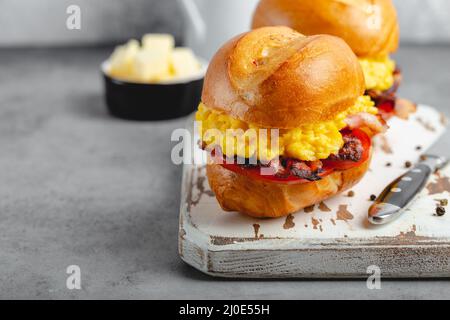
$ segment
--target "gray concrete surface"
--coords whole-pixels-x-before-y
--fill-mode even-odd
[[[91,45],[122,42],[131,37],[139,38],[144,32],[170,32],[181,40],[183,28],[183,16],[176,0],[54,0],[0,0],[0,47],[31,46]],[[446,0],[393,0],[398,10],[403,42],[450,42],[450,2]],[[78,5],[81,10],[81,30],[74,31],[66,29],[67,7],[74,4]]]
[[[132,37],[140,38],[144,33],[153,32],[166,32],[174,34],[180,40],[183,23],[177,0],[74,0],[1,0],[0,5],[0,47],[9,47],[81,45],[93,45],[123,42]],[[66,11],[70,5],[76,5],[80,8],[81,20],[81,30],[69,30],[65,25],[69,15]]]
[[[61,50],[0,50],[0,298],[51,299],[133,298],[140,299],[165,298],[190,299],[245,299],[358,298],[369,299],[386,298],[450,298],[450,282],[443,280],[413,281],[382,281],[382,290],[368,290],[364,281],[241,281],[214,279],[195,271],[181,261],[177,253],[177,231],[181,168],[170,164],[171,130],[184,126],[185,119],[153,123],[138,123],[116,120],[105,114],[98,64],[110,53],[107,49]],[[450,87],[450,47],[403,47],[397,57],[404,70],[405,78],[402,94],[412,99],[434,105],[449,115]],[[73,264],[81,266],[82,290],[67,290],[66,285],[66,267]]]

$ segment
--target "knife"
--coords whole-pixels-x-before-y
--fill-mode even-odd
[[[412,204],[416,197],[424,187],[431,174],[447,165],[450,158],[450,131],[447,130],[436,143],[429,148],[421,159],[421,161],[404,174],[390,183],[376,199],[369,209],[368,214],[368,219],[370,223],[377,225],[389,223],[397,218]]]

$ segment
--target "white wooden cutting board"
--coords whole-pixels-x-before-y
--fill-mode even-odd
[[[284,218],[265,220],[252,218],[236,213],[224,212],[219,206],[207,182],[204,165],[185,165],[183,177],[179,237],[179,254],[183,260],[198,270],[214,276],[229,277],[301,278],[367,277],[367,268],[372,265],[379,266],[383,277],[450,277],[450,205],[445,216],[439,217],[435,214],[437,200],[450,198],[450,166],[433,176],[413,206],[399,219],[385,226],[372,226],[367,223],[367,211],[371,203],[369,199],[372,193],[378,195],[387,184],[405,171],[405,161],[416,162],[423,151],[445,131],[445,117],[430,107],[421,105],[417,113],[407,121],[396,118],[389,122],[390,128],[386,134],[376,138],[374,155],[371,168],[362,181],[352,189],[356,195],[349,197],[346,192],[320,204]]]

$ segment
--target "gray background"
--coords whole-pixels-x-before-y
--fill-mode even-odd
[[[338,298],[343,299],[450,298],[450,283],[445,280],[426,280],[382,281],[382,290],[367,290],[365,281],[245,281],[216,279],[199,273],[183,263],[177,253],[179,194],[182,168],[170,164],[170,135],[173,130],[185,126],[186,118],[160,122],[138,123],[113,119],[105,111],[99,65],[111,52],[112,47],[97,48],[93,45],[114,42],[149,31],[168,31],[180,35],[182,23],[174,0],[145,1],[117,0],[76,1],[54,0],[0,0],[0,44],[9,48],[0,51],[0,298],[49,299],[133,298],[140,299],[174,298],[183,299],[265,299]],[[431,45],[403,44],[396,57],[404,72],[405,80],[400,94],[415,101],[432,105],[449,116],[450,86],[450,46],[441,43]],[[404,42],[446,42],[448,38],[448,10],[450,1],[426,1],[429,5],[414,6],[423,1],[403,0],[398,2],[406,8],[402,16]],[[85,30],[67,33],[64,27],[66,6],[78,2],[82,7]],[[81,266],[82,290],[67,290],[66,285],[66,267],[73,264]],[[37,49],[11,47],[46,46],[50,45],[63,46],[67,44],[90,47]]]
[[[29,46],[80,45],[87,44],[94,45],[120,42],[132,37],[138,37],[147,32],[168,32],[174,34],[181,41],[183,19],[176,0],[28,0],[0,0],[0,46]],[[393,0],[398,8],[403,42],[450,42],[450,0]],[[66,8],[73,3],[80,6],[82,13],[82,30],[75,32],[71,32],[65,28]]]
[[[181,168],[172,164],[170,158],[171,147],[170,135],[173,130],[185,126],[186,118],[160,122],[139,123],[117,120],[107,115],[102,95],[102,86],[98,65],[110,52],[111,48],[80,49],[0,50],[0,298],[51,299],[133,298],[140,299],[282,299],[351,298],[374,299],[415,298],[436,299],[450,298],[450,282],[443,280],[409,281],[382,281],[382,290],[367,290],[365,281],[295,281],[221,280],[204,275],[183,263],[177,253],[179,203],[180,199]],[[401,94],[415,101],[431,104],[450,116],[448,105],[450,98],[450,47],[434,46],[419,47],[407,45],[402,47],[396,57],[404,71],[405,81],[401,88]],[[66,267],[72,264],[81,266],[82,290],[67,290],[66,285]]]

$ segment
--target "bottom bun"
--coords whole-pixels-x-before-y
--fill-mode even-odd
[[[253,217],[264,218],[272,218],[281,217],[301,210],[307,207],[320,202],[343,191],[350,188],[360,181],[368,169],[371,156],[367,161],[356,167],[343,171],[334,172],[318,181],[299,184],[285,184],[270,182],[254,179],[232,172],[217,164],[207,164],[207,175],[210,186],[223,210],[228,211],[235,211],[243,213]]]

